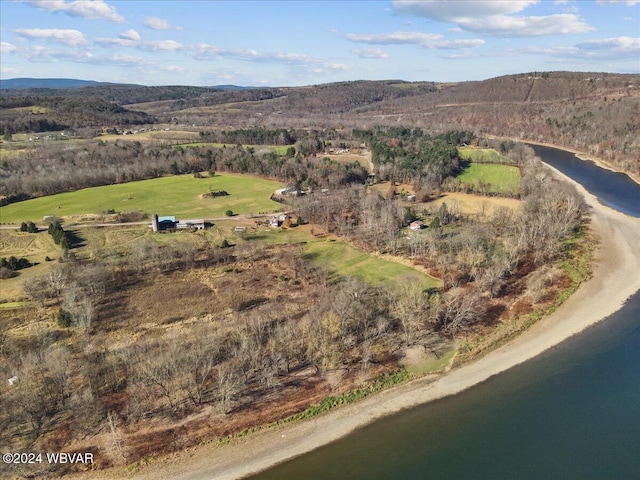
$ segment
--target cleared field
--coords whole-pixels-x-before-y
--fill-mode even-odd
[[[175,143],[196,141],[200,137],[198,132],[192,131],[170,130],[151,130],[143,132],[131,133],[126,135],[110,134],[101,135],[95,138],[96,140],[111,141],[117,140],[126,141],[138,141],[142,142],[149,141],[161,141]]]
[[[245,148],[252,148],[256,151],[264,150],[268,150],[274,152],[279,155],[285,155],[287,151],[293,145],[263,145],[243,144],[242,146]],[[183,147],[200,147],[229,148],[237,146],[233,144],[228,144],[209,142],[194,142],[192,143],[187,143],[178,145],[176,146]]]
[[[48,269],[49,263],[44,260],[47,256],[52,259],[57,259],[61,254],[60,248],[55,245],[51,236],[45,231],[35,234],[3,230],[0,233],[0,257],[24,257],[36,265],[18,271],[18,276],[10,279],[0,279],[0,301],[16,300],[21,299],[24,295],[22,284],[26,280],[45,273]]]
[[[472,163],[457,177],[460,181],[474,185],[475,187],[479,187],[484,184],[488,193],[498,193],[515,194],[519,191],[520,175],[520,170],[516,167],[506,165],[492,164],[484,164]]]
[[[457,147],[461,158],[472,162],[498,164],[505,164],[512,163],[509,159],[499,154],[496,150],[471,147],[467,146],[468,147]]]
[[[351,164],[355,162],[359,163],[365,169],[369,170],[370,166],[367,157],[364,155],[347,153],[345,154],[333,154],[321,155],[323,158],[326,157],[336,162],[343,164]]]
[[[94,214],[112,209],[117,212],[138,210],[148,214],[173,215],[179,218],[211,218],[223,216],[228,209],[238,214],[278,211],[282,206],[268,198],[275,190],[282,187],[281,183],[250,176],[224,173],[211,177],[197,179],[190,175],[175,176],[86,189],[23,201],[0,208],[0,222],[5,223],[17,223],[30,220],[39,223],[45,215],[55,215],[59,217],[82,214]],[[212,198],[200,198],[210,190],[226,190],[230,195]]]
[[[490,215],[494,212],[496,208],[505,207],[515,210],[519,208],[521,201],[516,199],[495,197],[490,197],[461,193],[453,193],[449,192],[441,195],[440,197],[432,201],[422,205],[431,205],[434,211],[438,209],[442,203],[446,203],[450,210],[459,211],[464,214],[470,215],[485,214]]]
[[[42,114],[47,112],[48,110],[47,108],[42,106],[32,105],[33,106],[17,107],[9,109],[8,110],[28,113],[35,114]]]
[[[423,273],[412,267],[370,254],[356,248],[344,242],[330,238],[319,239],[312,234],[313,225],[306,225],[285,230],[277,229],[261,228],[247,238],[251,240],[258,240],[268,244],[282,244],[305,243],[306,258],[322,268],[328,269],[332,278],[340,276],[355,276],[374,286],[385,285],[389,286],[401,282],[419,282],[425,289],[440,286],[440,280]]]
[[[3,230],[0,234],[0,257],[7,257],[11,256],[22,257],[27,257],[38,262],[43,261],[45,256],[57,256],[57,250],[51,238],[46,232],[34,233],[29,233]]]
[[[326,240],[309,243],[306,248],[306,256],[319,265],[329,269],[332,276],[355,276],[372,285],[376,286],[410,282],[417,282],[425,288],[439,287],[441,282],[436,278],[422,273],[411,267],[365,253],[341,241]]]
[[[0,148],[0,161],[9,160],[10,160],[18,158],[22,155],[28,150],[24,149],[16,149]]]

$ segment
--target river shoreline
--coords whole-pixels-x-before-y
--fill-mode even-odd
[[[612,172],[623,173],[633,180],[635,183],[640,184],[640,177],[635,174],[616,169],[612,164],[602,159],[587,153],[574,149],[553,144],[546,143],[527,140],[518,140],[514,139],[512,140],[524,143],[552,148],[572,153],[580,160],[592,162],[601,168]]]
[[[237,440],[227,446],[204,445],[160,458],[132,472],[123,467],[79,475],[78,478],[130,478],[141,479],[172,478],[185,480],[224,479],[239,479],[300,455],[345,436],[354,430],[382,417],[441,398],[459,393],[540,354],[617,311],[631,295],[640,289],[640,245],[636,245],[640,234],[640,219],[630,217],[604,206],[580,185],[550,167],[557,175],[574,184],[583,195],[591,209],[591,229],[599,237],[600,245],[596,252],[593,278],[587,282],[553,314],[538,322],[515,339],[478,359],[455,369],[437,379],[421,378],[377,394],[362,401],[309,420],[286,426],[268,429]]]

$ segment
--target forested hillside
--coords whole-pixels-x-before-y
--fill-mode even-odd
[[[164,123],[216,128],[243,128],[256,126],[294,128],[368,128],[375,125],[397,125],[422,128],[436,133],[453,129],[471,130],[480,135],[492,135],[560,145],[599,157],[617,167],[636,175],[640,175],[640,75],[598,73],[535,72],[499,77],[482,81],[445,84],[428,82],[378,81],[356,81],[303,87],[242,89],[237,90],[182,86],[145,87],[141,86],[109,85],[63,90],[33,90],[3,91],[1,132],[36,132],[46,128],[53,130],[100,124],[106,127],[145,123]],[[33,106],[40,107],[36,114],[26,108]]]

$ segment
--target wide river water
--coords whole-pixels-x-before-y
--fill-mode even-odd
[[[462,393],[384,418],[354,432],[347,437],[251,477],[252,480],[359,480],[464,479],[471,480],[640,479],[640,291],[614,315],[539,356],[488,380]],[[582,184],[604,203],[628,214],[640,217],[640,187],[628,177],[601,169],[594,164],[576,159],[573,154],[546,147],[534,146],[537,156]]]

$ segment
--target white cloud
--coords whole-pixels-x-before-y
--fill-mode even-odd
[[[484,40],[479,39],[457,40],[445,40],[442,34],[437,34],[414,32],[393,32],[395,33],[375,34],[347,34],[346,38],[356,43],[362,43],[382,45],[394,45],[411,44],[420,45],[425,48],[438,49],[449,49],[470,48],[479,46],[485,44]]]
[[[602,5],[611,4],[623,4],[627,6],[633,6],[640,3],[640,0],[598,0],[597,3]]]
[[[162,65],[157,68],[162,71],[173,72],[181,73],[186,71],[187,70],[183,67],[172,65]]]
[[[417,16],[430,18],[435,20],[453,22],[456,18],[465,17],[469,18],[499,15],[507,15],[517,13],[534,4],[538,3],[538,0],[479,0],[462,2],[458,1],[426,0],[394,0],[392,3],[397,12]]]
[[[379,48],[373,49],[357,49],[351,50],[352,53],[364,59],[384,59],[389,58],[388,54]]]
[[[82,50],[71,50],[67,48],[63,50],[58,50],[48,47],[35,45],[27,47],[22,47],[15,52],[21,57],[32,63],[54,63],[60,61],[69,61],[75,63],[95,63],[96,58],[90,51]]]
[[[490,36],[509,37],[526,37],[587,32],[595,29],[573,14],[557,14],[545,16],[530,16],[514,15],[535,4],[537,0],[510,1],[506,0],[482,0],[466,2],[427,0],[396,0],[392,3],[397,12],[401,13],[429,18],[433,20],[455,24],[460,28],[467,31]]]
[[[95,43],[105,48],[118,47],[129,47],[133,48],[137,46],[138,42],[130,39],[124,38],[95,38]]]
[[[132,29],[129,30],[120,34],[119,37],[123,39],[134,41],[139,41],[141,38],[138,32]]]
[[[557,14],[546,16],[507,16],[503,15],[475,18],[460,18],[457,22],[463,29],[485,35],[505,37],[528,37],[576,33],[582,33],[594,30],[591,26],[583,22],[575,14]]]
[[[0,74],[5,75],[14,75],[19,73],[20,71],[14,68],[8,67],[4,68],[4,67],[0,69]]]
[[[485,41],[481,39],[463,39],[461,40],[445,40],[436,42],[432,45],[424,45],[428,48],[447,49],[461,49],[472,48],[484,45]]]
[[[587,51],[605,50],[610,51],[626,51],[630,53],[640,53],[640,37],[636,38],[624,36],[609,38],[602,39],[590,40],[582,42],[576,45],[576,47],[582,50]]]
[[[112,55],[108,56],[100,57],[96,63],[100,63],[102,65],[112,65],[128,67],[143,66],[151,65],[148,61],[139,57],[132,56],[126,55]]]
[[[285,52],[267,52],[261,53],[253,49],[228,49],[206,44],[199,44],[190,50],[191,55],[194,59],[202,61],[232,59],[256,63],[285,65],[298,67],[303,71],[310,73],[325,73],[331,71],[337,71],[349,69],[347,65],[331,62],[304,54],[291,53]]]
[[[579,43],[573,46],[563,46],[550,48],[532,47],[525,49],[525,52],[529,53],[549,56],[558,60],[569,62],[574,62],[578,61],[583,62],[592,62],[622,60],[628,60],[632,58],[640,58],[640,38],[622,36],[618,37],[591,40]]]
[[[105,48],[118,47],[122,47],[135,48],[140,50],[156,52],[160,51],[165,52],[172,52],[185,49],[186,47],[178,42],[172,40],[150,41],[146,41],[140,40],[140,36],[134,30],[130,30],[120,35],[120,38],[99,38],[95,39],[95,43]]]
[[[423,33],[417,32],[392,32],[394,33],[372,34],[347,34],[346,38],[356,43],[362,43],[384,45],[416,44],[423,45],[442,39],[442,35],[438,34]]]
[[[82,33],[78,30],[62,29],[16,29],[15,32],[22,37],[30,39],[41,39],[59,42],[71,46],[78,46],[85,45],[87,42]]]
[[[1,54],[5,54],[14,52],[18,50],[18,47],[10,43],[6,42],[0,42],[0,52]]]
[[[466,60],[474,58],[478,58],[481,57],[477,54],[475,54],[468,52],[464,52],[462,53],[456,53],[445,55],[440,55],[439,58],[450,60]]]
[[[54,13],[60,12],[72,16],[87,19],[103,19],[118,23],[124,23],[124,17],[118,14],[115,7],[109,5],[103,0],[75,0],[68,2],[64,0],[26,0],[25,3],[44,10]]]
[[[142,42],[139,47],[144,50],[153,51],[157,51],[172,52],[184,49],[183,45],[178,42],[171,40],[163,40],[161,41],[154,41]]]
[[[197,44],[192,50],[193,57],[198,60],[220,60],[227,57],[243,60],[248,60],[256,58],[258,55],[258,51],[251,49],[225,49],[211,45],[205,44]]]
[[[154,30],[164,30],[171,29],[170,23],[166,20],[156,17],[146,17],[144,25],[147,27]]]

